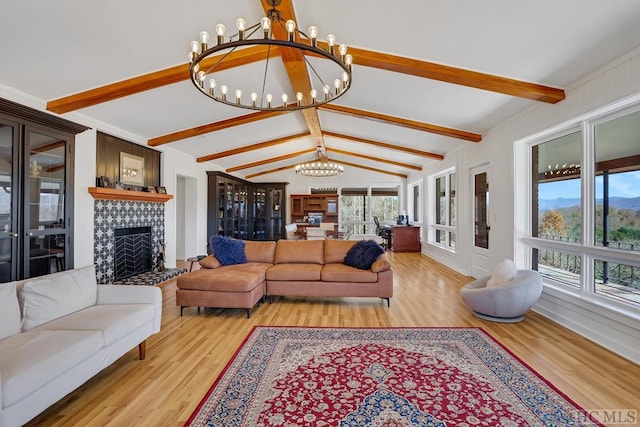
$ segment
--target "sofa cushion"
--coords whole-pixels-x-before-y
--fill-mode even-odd
[[[85,267],[53,274],[36,279],[25,281],[19,289],[18,295],[22,306],[23,319],[22,324],[22,330],[26,331],[49,321],[75,312],[96,304],[97,296],[97,287],[95,275],[95,269],[93,265]]]
[[[378,257],[375,262],[371,265],[371,271],[375,273],[379,273],[383,271],[386,271],[391,269],[391,264],[388,257],[387,257],[386,253]]]
[[[242,240],[238,240],[223,236],[212,236],[211,239],[210,244],[213,254],[222,265],[230,265],[246,263],[247,259],[244,250],[245,242]]]
[[[177,280],[177,286],[179,289],[200,290],[228,292],[248,292],[252,290],[257,286],[264,282],[266,267],[260,268],[256,265],[243,264],[242,266],[224,266],[213,270],[201,269],[179,276]]]
[[[208,256],[200,260],[199,263],[202,268],[210,269],[214,269],[219,267],[222,265],[218,259],[214,256],[212,255],[208,255]]]
[[[36,330],[97,330],[102,332],[105,346],[109,345],[139,328],[145,324],[152,322],[155,316],[155,307],[151,304],[106,304],[93,306],[80,311],[46,323],[38,327]]]
[[[346,282],[369,283],[375,283],[378,279],[378,275],[370,270],[364,270],[345,265],[346,264],[333,263],[331,264],[326,264],[323,268],[321,274],[321,280],[325,282]]]
[[[33,330],[26,333],[19,334],[0,341],[0,367],[2,386],[2,406],[7,407],[22,399],[51,381],[61,375],[68,375],[67,372],[104,347],[103,332],[95,330],[91,331],[68,330],[48,331]]]
[[[245,241],[245,245],[244,249],[246,257],[248,262],[256,262],[273,264],[274,262],[276,243],[275,241]]]
[[[266,277],[268,281],[319,281],[321,277],[321,273],[323,266],[320,264],[309,264],[298,263],[294,264],[277,264],[268,269],[266,273]]]
[[[365,270],[369,270],[377,258],[384,253],[384,249],[376,242],[372,240],[363,240],[355,243],[352,248],[348,251],[346,256],[344,259],[344,264],[353,267]]]
[[[0,284],[0,340],[20,332],[21,322],[21,317],[20,308],[17,296],[16,285],[17,284],[14,282]]]
[[[284,240],[282,239],[277,241],[274,264],[289,264],[293,263],[314,264],[324,264],[324,240]]]
[[[324,261],[326,264],[331,263],[343,263],[345,257],[347,253],[356,242],[356,241],[351,240],[327,239],[324,243]]]

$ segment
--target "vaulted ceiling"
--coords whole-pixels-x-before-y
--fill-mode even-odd
[[[474,1],[399,0],[388,4],[366,0],[283,0],[278,8],[285,19],[294,17],[301,29],[316,24],[323,39],[331,31],[354,57],[353,88],[331,105],[295,112],[253,112],[216,103],[200,94],[189,82],[186,51],[201,30],[212,32],[219,21],[231,28],[240,15],[253,24],[270,8],[265,0],[159,2],[148,0],[106,2],[62,0],[54,2],[3,0],[3,24],[0,28],[0,85],[33,98],[49,111],[122,130],[124,135],[135,135],[152,146],[180,150],[198,162],[246,178],[260,180],[292,180],[294,164],[311,159],[318,144],[325,148],[329,158],[345,165],[349,175],[363,170],[401,179],[440,159],[464,144],[482,144],[483,136],[498,124],[527,108],[564,101],[568,87],[607,63],[640,46],[640,3],[636,0],[576,0],[524,2],[505,0]],[[292,94],[304,83],[306,70],[281,51],[275,51],[271,62],[282,69],[282,90]],[[253,63],[259,50],[246,49],[239,60],[223,62],[229,77],[237,80],[260,79],[263,65]]]

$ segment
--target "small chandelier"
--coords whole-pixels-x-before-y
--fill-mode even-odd
[[[344,172],[344,167],[336,163],[330,162],[321,158],[317,160],[299,164],[295,166],[295,171],[297,175],[320,177],[327,177],[339,175]],[[318,154],[320,157],[321,150],[318,146]]]
[[[268,0],[271,8],[259,23],[249,26],[243,18],[237,18],[236,23],[237,32],[224,41],[226,28],[221,22],[214,27],[217,37],[216,46],[209,47],[210,34],[202,30],[198,41],[192,41],[189,54],[190,66],[190,79],[199,91],[218,102],[245,109],[268,111],[282,111],[297,110],[314,107],[333,101],[343,95],[351,86],[352,67],[353,57],[347,53],[347,46],[343,44],[336,45],[336,38],[332,33],[327,36],[327,50],[318,45],[318,27],[310,26],[307,33],[299,30],[294,20],[284,21],[276,7],[280,5],[281,0]],[[299,50],[308,66],[311,89],[306,93],[298,91],[291,98],[288,93],[275,93],[266,85],[269,83],[278,84],[268,81],[269,60],[272,48],[286,48]],[[215,70],[222,60],[232,60],[234,53],[243,51],[239,48],[262,46],[267,48],[263,75],[257,75],[253,82],[242,81],[247,88],[233,87],[220,76],[220,70]],[[333,70],[323,74],[318,72],[307,56],[329,60],[332,67],[321,67],[324,72],[328,68]],[[287,32],[287,39],[276,39],[272,30],[276,26],[280,26]],[[202,62],[220,52],[225,52],[211,65]]]

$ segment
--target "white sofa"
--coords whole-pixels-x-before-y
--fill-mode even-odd
[[[160,289],[154,286],[116,285],[96,285],[94,266],[90,266],[16,282],[0,284],[0,427],[20,426],[75,389],[138,345],[140,359],[144,359],[146,338],[160,331],[162,310],[162,294]]]

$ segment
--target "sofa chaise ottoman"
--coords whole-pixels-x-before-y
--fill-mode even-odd
[[[273,265],[273,255],[275,250],[276,242],[270,241],[244,241],[244,250],[247,262],[242,264],[222,265],[216,257],[211,255],[199,261],[201,269],[180,276],[177,280],[176,303],[180,308],[180,315],[182,316],[184,308],[189,306],[204,307],[233,308],[246,308],[247,317],[250,317],[251,309],[265,297],[266,270]]]

